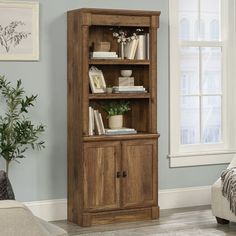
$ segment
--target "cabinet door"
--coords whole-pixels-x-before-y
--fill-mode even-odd
[[[86,143],[84,146],[84,208],[88,210],[99,210],[114,209],[120,207],[120,182],[118,177],[117,179],[117,174],[120,170],[121,155],[120,154],[120,142],[95,142],[91,143]]]
[[[122,185],[122,207],[134,207],[138,206],[142,207],[153,205],[157,203],[156,181],[157,175],[156,177],[157,154],[157,144],[156,140],[141,140],[137,141],[128,141],[122,143],[122,168],[123,172]]]

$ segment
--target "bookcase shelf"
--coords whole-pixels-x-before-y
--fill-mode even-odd
[[[159,134],[155,134],[145,133],[141,132],[143,133],[132,134],[118,135],[98,135],[88,136],[84,136],[83,139],[85,142],[106,141],[110,141],[125,140],[142,139],[154,139],[159,137]]]
[[[160,11],[109,10],[105,9],[77,9],[68,12],[67,22],[68,52],[68,94],[68,120],[67,152],[68,156],[68,220],[83,226],[87,226],[125,221],[131,221],[153,219],[159,218],[158,194],[157,186],[158,172],[157,164],[158,160],[158,141],[159,135],[157,131],[157,30],[159,26]],[[114,32],[121,30],[127,32],[128,37],[135,32],[141,36],[145,36],[145,49],[142,56],[130,56],[130,58],[150,58],[145,60],[97,59],[90,59],[91,54],[101,42],[109,42],[111,52],[118,54],[120,48],[117,39],[112,36]],[[93,114],[98,121],[97,115],[98,113],[100,122],[95,121],[98,128],[102,122],[107,129],[109,124],[104,106],[124,101],[129,103],[130,110],[123,115],[123,127],[136,131],[136,134],[111,135],[93,135]],[[142,86],[148,93],[101,93],[103,94],[93,93],[90,87],[94,79],[89,72],[92,66],[101,71],[107,86],[119,86],[123,70],[131,70],[135,86]],[[136,48],[142,50],[142,43]]]
[[[125,60],[117,59],[90,59],[89,62],[90,65],[150,65],[150,61],[148,60],[133,60],[123,59]]]
[[[104,99],[145,99],[143,98],[149,99],[150,97],[150,93],[115,93],[109,94],[103,93],[105,94],[89,94],[89,99],[91,100],[102,99],[106,100]]]

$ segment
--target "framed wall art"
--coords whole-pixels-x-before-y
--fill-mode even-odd
[[[18,61],[39,60],[39,2],[9,1],[0,1],[0,59],[5,61],[12,60]]]
[[[106,88],[106,84],[104,79],[103,72],[95,67],[94,66],[90,68],[89,73],[89,78],[90,86],[93,94],[94,93],[104,93]]]

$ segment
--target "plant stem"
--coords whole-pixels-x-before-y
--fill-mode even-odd
[[[8,177],[9,166],[10,162],[11,161],[6,160],[6,173]]]

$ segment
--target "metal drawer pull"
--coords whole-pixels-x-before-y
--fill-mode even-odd
[[[117,178],[120,178],[122,176],[121,171],[118,171],[117,174]]]

